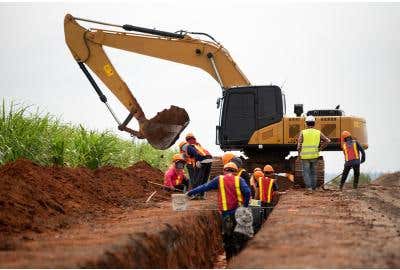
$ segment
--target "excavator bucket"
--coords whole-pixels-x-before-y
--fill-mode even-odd
[[[144,121],[140,127],[140,131],[150,144],[155,148],[163,150],[168,148],[174,144],[179,137],[180,133],[184,130],[189,123],[190,120],[188,114],[185,109],[175,106],[171,106],[171,107],[160,112],[154,117],[150,120]]]

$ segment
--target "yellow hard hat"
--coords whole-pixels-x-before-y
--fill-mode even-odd
[[[232,162],[228,162],[228,163],[224,165],[223,169],[225,170],[226,169],[231,169],[235,171],[238,171],[238,168],[236,164]]]
[[[254,178],[257,179],[264,176],[264,173],[261,171],[255,171],[253,174]]]
[[[174,163],[180,161],[185,162],[185,160],[182,156],[181,154],[174,154],[173,157],[173,161]]]
[[[351,136],[351,133],[347,131],[343,131],[342,133],[342,137],[343,139]]]
[[[229,153],[225,153],[222,157],[222,161],[224,165],[231,161],[233,157],[234,157],[236,156],[232,153],[228,152]]]
[[[264,172],[273,173],[274,171],[273,167],[270,165],[265,165],[263,169]]]
[[[187,133],[185,139],[187,140],[191,138],[195,138],[194,134],[192,133]]]

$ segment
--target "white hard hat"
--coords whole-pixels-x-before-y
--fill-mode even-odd
[[[308,122],[315,122],[315,120],[314,116],[310,115],[308,116],[307,116],[305,121]]]

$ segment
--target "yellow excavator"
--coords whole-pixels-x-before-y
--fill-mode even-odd
[[[366,148],[368,147],[366,121],[362,117],[345,116],[341,109],[312,110],[304,113],[302,104],[294,104],[294,116],[286,116],[285,97],[280,88],[274,85],[253,86],[224,47],[211,36],[205,33],[183,31],[169,32],[130,25],[118,25],[81,18],[66,14],[64,21],[65,40],[73,56],[99,96],[101,101],[105,103],[118,124],[119,129],[125,131],[141,139],[146,139],[154,148],[165,149],[173,145],[189,122],[189,116],[183,108],[172,106],[148,120],[139,104],[126,84],[121,78],[104,51],[103,46],[119,49],[197,67],[209,73],[219,84],[222,89],[222,97],[218,99],[217,105],[220,110],[220,122],[216,129],[216,142],[223,151],[234,150],[241,151],[248,157],[245,163],[248,168],[260,167],[268,163],[273,164],[277,171],[293,173],[297,183],[302,184],[300,163],[296,157],[288,157],[291,151],[296,151],[298,133],[305,127],[305,115],[313,115],[316,119],[316,127],[332,140],[325,150],[332,151],[341,151],[340,138],[342,130],[347,130]],[[92,76],[87,67],[102,81],[128,110],[128,117],[121,122],[107,103],[107,99]],[[76,22],[81,21],[118,29],[118,31],[95,28],[84,28]],[[318,184],[324,183],[324,163],[321,157],[317,166]],[[127,127],[134,116],[139,124],[138,132]]]

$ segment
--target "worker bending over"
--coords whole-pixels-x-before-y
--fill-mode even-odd
[[[317,163],[319,156],[319,151],[321,151],[330,143],[330,139],[325,136],[322,132],[314,128],[315,124],[315,118],[312,116],[306,116],[306,129],[302,130],[299,135],[298,140],[298,144],[297,149],[299,153],[301,159],[303,170],[303,177],[307,190],[310,191],[315,190],[317,186],[317,180],[316,169]],[[322,144],[320,145],[321,140]]]
[[[189,182],[187,178],[184,173],[185,159],[179,154],[175,154],[173,157],[173,163],[165,173],[164,178],[164,186],[170,190],[172,190],[172,191],[177,189],[181,190],[185,192],[187,191],[189,186]]]
[[[255,171],[254,174],[255,183],[257,188],[256,190],[256,194],[255,198],[261,202],[261,206],[264,207],[264,218],[266,219],[269,215],[276,204],[278,199],[278,186],[274,178],[274,168],[270,165],[265,165],[262,171]]]
[[[351,136],[350,132],[343,130],[342,137],[344,141],[341,146],[344,154],[345,160],[344,168],[342,174],[341,182],[340,186],[340,190],[342,190],[345,182],[348,176],[350,170],[353,168],[354,176],[353,187],[355,190],[358,186],[358,183],[360,171],[360,164],[365,162],[365,152],[362,146],[355,140]],[[360,162],[360,151],[362,156]]]
[[[250,181],[250,175],[243,167],[243,163],[240,157],[235,156],[233,153],[229,152],[223,155],[222,158],[223,165],[227,164],[228,162],[232,162],[236,164],[238,168],[239,171],[238,171],[237,175],[245,180],[246,184],[250,187],[252,196],[253,198],[255,194],[255,190],[253,190]]]
[[[188,171],[189,175],[189,179],[195,179],[195,167],[194,169],[195,164],[195,160],[192,158],[190,158],[187,152],[188,145],[189,145],[186,141],[182,141],[179,145],[180,153],[185,160],[186,162],[186,167]],[[189,180],[189,182],[191,181],[193,180]]]
[[[195,188],[207,182],[209,178],[211,170],[212,158],[211,154],[204,148],[198,143],[195,137],[191,132],[186,135],[186,141],[188,144],[187,149],[187,153],[188,157],[192,159],[195,165],[194,174],[194,179],[191,178],[192,183],[190,183],[191,188]],[[198,198],[204,199],[204,192],[198,194]]]
[[[217,176],[208,183],[202,185],[188,192],[187,195],[191,196],[214,189],[214,190],[218,189],[218,206],[222,219],[222,232],[224,247],[227,259],[238,253],[243,247],[248,238],[234,231],[236,225],[235,214],[236,209],[240,206],[248,207],[250,197],[250,190],[243,178],[237,177],[238,168],[235,163],[229,162],[223,166],[223,175]]]

